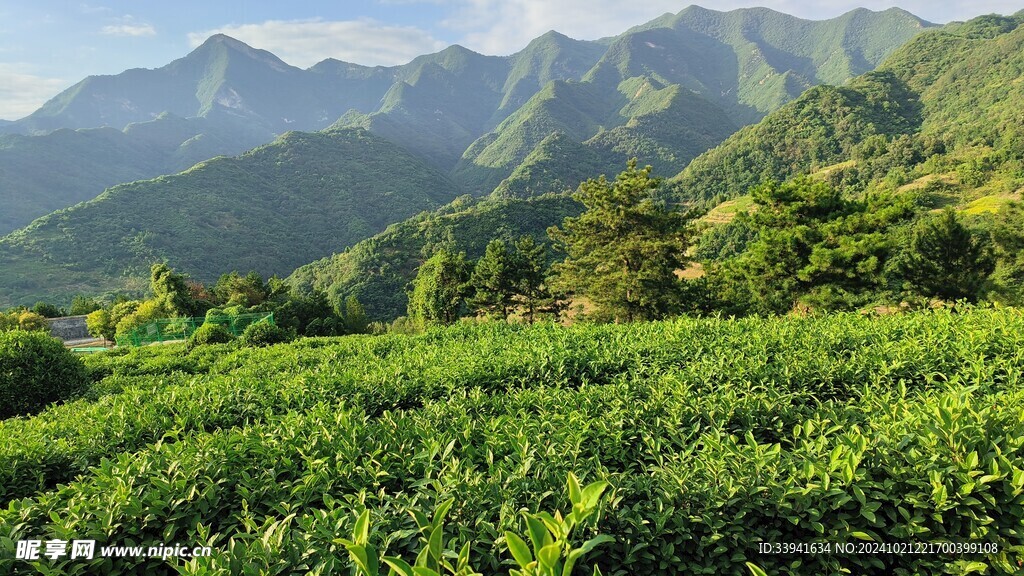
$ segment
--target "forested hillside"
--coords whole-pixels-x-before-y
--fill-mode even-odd
[[[693,7],[602,42],[577,41],[551,31],[509,57],[482,56],[457,45],[397,67],[362,67],[329,60],[303,71],[226,36],[214,36],[186,57],[157,70],[131,70],[117,76],[89,78],[55,98],[28,118],[2,126],[5,131],[37,134],[4,136],[0,142],[0,199],[10,206],[0,223],[10,230],[46,213],[93,197],[109,184],[178,171],[207,156],[234,153],[281,130],[360,127],[397,145],[379,158],[412,154],[401,164],[440,170],[421,177],[383,167],[370,177],[355,159],[374,152],[374,148],[338,157],[318,156],[319,169],[377,190],[401,191],[401,197],[447,200],[461,193],[520,197],[572,189],[587,177],[618,172],[630,156],[654,165],[660,173],[675,173],[701,152],[720,141],[753,116],[737,112],[741,103],[758,115],[797,94],[786,92],[765,96],[775,85],[750,82],[752,70],[772,76],[797,74],[808,86],[827,78],[841,81],[862,67],[869,67],[927,25],[902,11],[856,12],[829,21],[809,22],[766,10],[709,11]],[[20,275],[2,279],[14,289],[4,297],[7,304],[44,296],[67,300],[74,291],[96,292],[134,285],[129,277],[148,268],[147,259],[166,259],[200,277],[232,268],[253,268],[267,274],[316,256],[343,249],[391,223],[436,204],[413,202],[401,208],[335,205],[298,230],[283,230],[327,193],[303,167],[289,183],[283,166],[272,182],[223,168],[235,162],[226,158],[153,182],[113,188],[93,203],[50,216],[0,242],[0,254]],[[205,200],[212,206],[235,205],[245,188],[258,199],[271,190],[289,189],[295,196],[274,215],[239,207],[211,212],[232,214],[229,223],[168,225]],[[164,203],[134,200],[135,192],[168,185]],[[727,64],[749,48],[765,61],[731,70]],[[870,23],[889,31],[885,39],[852,34]],[[807,32],[807,42],[792,45],[786,34]],[[356,215],[366,208],[374,212],[371,225]],[[295,244],[301,237],[314,246],[304,252]],[[191,202],[174,202],[184,190]],[[827,46],[835,58],[822,61]],[[835,46],[834,36],[850,37]],[[455,185],[440,175],[449,171]],[[271,257],[257,263],[256,253]],[[699,52],[714,44],[718,51]]]
[[[388,227],[386,231],[356,244],[346,251],[299,268],[286,280],[301,293],[319,291],[327,294],[330,301],[338,302],[354,295],[363,305],[370,320],[389,321],[404,314],[408,303],[406,289],[422,262],[440,248],[464,252],[471,258],[480,258],[490,240],[503,237],[511,240],[526,235],[542,243],[546,241],[546,228],[566,217],[577,215],[583,208],[567,194],[550,194],[521,199],[474,200],[467,196],[431,213],[425,213]]]
[[[106,188],[122,183],[180,172],[199,162],[221,155],[236,155],[272,139],[271,132],[247,128],[227,121],[203,118],[182,118],[165,113],[150,121],[129,124],[122,130],[112,128],[60,129],[45,135],[29,136],[18,134],[0,135],[0,202],[5,208],[0,214],[0,236],[22,227],[41,216],[96,197]]]
[[[1020,17],[986,17],[938,31],[927,32],[894,54],[880,69],[860,76],[840,87],[818,86],[701,156],[658,191],[662,198],[712,211],[707,218],[692,222],[694,266],[686,298],[690,312],[782,313],[792,309],[851,309],[931,296],[1016,302],[1021,294],[1013,287],[1020,274],[1014,247],[1021,223],[1016,210],[992,215],[1019,198],[1024,184],[1019,132],[1022,121],[1015,103],[1024,100],[1019,81],[1024,35]],[[493,198],[522,198],[548,190],[572,190],[577,181],[611,172],[602,168],[609,160],[595,145],[603,136],[581,143],[570,134],[558,132],[542,141],[495,191]],[[942,234],[966,234],[976,253],[957,263],[962,273],[931,271],[932,276],[950,274],[947,289],[925,286],[913,269],[915,242],[925,242],[929,225],[938,242]],[[354,281],[385,267],[393,251],[368,259],[342,255],[313,265],[316,280],[306,271],[292,278],[297,287],[328,290],[335,303],[356,292]],[[422,241],[399,257],[387,306],[372,308],[375,318],[393,318],[404,313],[405,287],[415,276],[415,249],[420,263],[430,256]],[[481,256],[489,238],[453,234],[453,241],[472,258]],[[492,231],[490,238],[534,235],[546,225],[538,222],[521,231],[512,220],[504,232]],[[419,229],[410,222],[392,229],[409,239],[420,236]],[[960,213],[942,223],[932,212],[947,205]],[[546,226],[560,225],[563,214],[548,212]],[[812,177],[779,184],[805,173]],[[478,211],[466,211],[464,218],[477,218]],[[359,297],[380,298],[361,291]],[[567,90],[587,86],[566,84]]]
[[[953,27],[923,34],[893,55],[881,68],[840,88],[815,88],[755,126],[743,130],[693,162],[674,180],[671,196],[683,202],[711,205],[738,196],[748,207],[731,220],[720,209],[698,245],[714,307],[738,313],[782,313],[793,310],[879,308],[928,300],[989,300],[1005,305],[1022,303],[1020,249],[1024,225],[1019,203],[1024,187],[1024,121],[1017,103],[1024,100],[1020,79],[1024,65],[1024,16],[984,17]]]
[[[452,175],[471,191],[489,191],[504,178],[546,137],[556,130],[579,142],[594,138],[590,144],[603,153],[605,171],[613,171],[634,155],[663,173],[673,173],[740,126],[754,122],[817,83],[839,84],[878,65],[898,45],[922,31],[928,24],[898,9],[877,13],[861,9],[831,20],[811,22],[765,9],[743,9],[723,13],[692,6],[675,15],[668,15],[614,38],[598,63],[577,83],[558,83],[548,86],[507,119],[468,148]]]
[[[440,206],[454,198],[454,187],[444,176],[387,141],[361,130],[349,129],[310,134],[289,133],[273,143],[234,158],[219,158],[199,164],[180,174],[113,187],[94,200],[51,214],[0,240],[0,284],[0,307],[71,293],[113,291],[139,286],[153,261],[166,261],[200,279],[209,280],[233,269],[283,275],[302,264],[377,233],[395,220]]]
[[[893,54],[876,73],[865,74],[843,87],[816,87],[755,125],[741,130],[720,145],[693,161],[675,180],[678,199],[686,201],[735,197],[767,179],[783,180],[797,174],[811,172],[849,161],[854,163],[830,171],[830,180],[855,186],[928,187],[933,191],[959,192],[962,199],[1015,192],[1013,175],[1018,169],[1023,122],[1017,104],[1024,95],[1024,88],[1017,80],[1021,76],[1024,16],[984,17],[919,36]]]

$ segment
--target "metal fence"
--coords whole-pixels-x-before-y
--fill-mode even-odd
[[[273,313],[253,313],[231,316],[189,317],[159,319],[137,327],[126,334],[121,335],[116,338],[117,346],[141,346],[149,344],[185,340],[197,329],[205,323],[224,325],[235,337],[239,336],[249,325],[261,322],[274,323]]]

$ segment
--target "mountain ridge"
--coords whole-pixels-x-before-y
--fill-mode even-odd
[[[455,197],[451,181],[395,145],[363,130],[350,129],[315,133],[289,132],[275,141],[235,157],[220,157],[204,161],[178,174],[111,187],[96,198],[50,214],[0,239],[0,307],[79,292],[115,292],[144,286],[150,263],[162,260],[202,281],[211,281],[231,269],[256,270],[264,275],[289,273],[316,254],[323,256],[382,230],[392,222],[443,205]]]
[[[741,99],[728,86],[743,84],[748,104],[772,107],[817,78],[800,58],[827,48],[803,45],[795,56],[764,40],[760,52],[780,63],[776,69],[758,60],[771,74],[768,82],[735,75],[740,67],[721,72],[702,56],[702,47],[718,44],[722,55],[748,49],[745,41],[735,46],[663,26],[598,41],[577,40],[549,31],[510,57],[485,56],[456,45],[396,67],[366,67],[327,59],[305,70],[287,65],[277,57],[225,36],[214,36],[187,56],[159,69],[127,71],[122,77],[88,78],[57,98],[27,123],[3,125],[8,132],[42,127],[74,112],[77,124],[88,124],[90,109],[98,122],[123,123],[125,138],[153,143],[167,126],[161,161],[192,157],[187,153],[225,154],[217,142],[229,141],[232,129],[265,136],[298,128],[329,135],[343,128],[362,128],[403,165],[429,166],[430,177],[414,184],[431,188],[408,191],[424,196],[441,189],[448,198],[470,190],[475,195],[515,198],[575,187],[585,166],[590,175],[618,173],[626,157],[637,156],[663,171],[674,170],[739,127],[722,102]],[[151,250],[154,244],[183,242],[182,232],[158,224],[178,220],[173,205],[153,205],[145,214],[135,210],[123,187],[117,193],[101,195],[102,218],[92,219],[97,203],[66,208],[1,240],[13,252],[30,246],[48,271],[34,270],[27,255],[16,268],[27,275],[23,283],[64,285],[41,279],[58,277],[76,247],[53,232],[59,228],[66,237],[91,238],[83,228],[103,224],[125,232],[111,241],[123,251],[104,250],[102,242],[87,241],[81,258],[94,258],[96,269],[76,286],[104,291],[119,284],[143,256],[169,259],[201,277],[215,267],[250,267],[249,256],[232,252],[235,243],[271,242],[271,236],[256,234],[261,240],[247,240],[242,226],[217,241],[233,248],[201,253],[182,243],[186,257]],[[140,189],[163,186],[169,198],[206,194],[211,205],[234,199],[245,204],[239,185],[261,185],[224,168],[230,160],[202,163],[160,183],[139,183]],[[188,80],[175,88],[189,100],[181,115],[162,109],[161,99],[172,92],[156,82],[135,96],[102,92],[138,76]],[[384,212],[365,233],[337,236],[332,247],[317,244],[317,250],[341,251],[379,228],[410,215]],[[701,12],[729,24],[719,36],[743,32],[737,21],[758,19],[759,11]],[[193,134],[174,129],[177,116],[228,127],[222,132],[204,129]],[[295,254],[304,240],[290,235],[262,248],[269,253]],[[377,164],[379,189],[412,180],[396,176],[394,168]],[[200,182],[211,166],[221,167],[224,191]],[[895,50],[903,37],[896,34],[861,44]],[[282,203],[282,223],[303,213],[304,200],[297,197],[295,207]],[[340,208],[334,226],[359,228],[359,219]],[[554,157],[586,149],[586,166],[573,165],[573,158]],[[300,177],[301,189],[316,198],[317,182]],[[336,168],[362,173],[348,158],[338,156]],[[91,176],[95,183],[125,177],[112,171]],[[71,193],[63,198],[69,205],[96,190]],[[907,37],[918,32],[912,23],[895,25]],[[810,24],[835,31],[836,19]],[[694,17],[692,11],[673,15],[678,22]],[[278,189],[285,188],[283,172],[275,176]],[[60,161],[52,169],[72,177]],[[844,62],[854,59],[840,42]],[[791,27],[797,19],[776,15]],[[101,155],[91,163],[104,167]],[[563,140],[548,140],[556,132]]]

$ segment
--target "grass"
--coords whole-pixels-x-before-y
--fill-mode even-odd
[[[751,210],[755,204],[752,196],[748,194],[734,199],[725,201],[718,205],[701,218],[701,221],[714,225],[725,224],[733,220],[738,213]]]

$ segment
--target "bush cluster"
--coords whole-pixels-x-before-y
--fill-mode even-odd
[[[258,347],[287,342],[294,339],[295,335],[292,331],[268,322],[257,322],[246,327],[240,337],[240,343],[245,346]]]
[[[44,333],[17,330],[0,334],[0,418],[35,413],[54,402],[64,401],[83,391],[90,384],[85,367],[61,342]]]
[[[230,342],[234,339],[234,335],[223,325],[216,323],[204,323],[191,334],[188,339],[188,343],[189,347],[211,344],[221,344]]]

